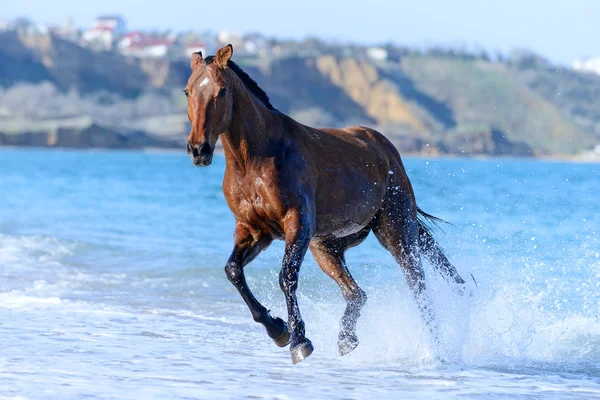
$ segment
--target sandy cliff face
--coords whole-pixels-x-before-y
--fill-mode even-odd
[[[425,132],[426,128],[423,123],[416,115],[410,104],[405,100],[396,86],[389,80],[381,76],[377,68],[366,61],[349,58],[338,59],[333,56],[323,56],[318,58],[316,64],[319,71],[329,79],[332,84],[342,89],[353,101],[361,106],[369,116],[373,118],[377,124],[382,126],[395,124],[406,125],[418,132]]]

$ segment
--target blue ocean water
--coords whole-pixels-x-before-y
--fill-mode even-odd
[[[421,208],[453,223],[436,235],[463,276],[472,273],[478,281],[472,296],[461,296],[426,263],[430,295],[439,318],[441,342],[432,344],[399,268],[373,237],[348,253],[348,266],[369,298],[358,324],[359,348],[343,358],[337,354],[337,332],[345,304],[336,285],[322,273],[309,254],[301,270],[299,300],[308,336],[316,347],[312,357],[293,367],[288,350],[277,348],[254,321],[222,270],[231,250],[234,223],[220,188],[225,159],[218,155],[211,167],[199,169],[182,153],[117,152],[2,149],[0,157],[0,398],[366,398],[513,398],[600,398],[600,165],[521,160],[404,159]],[[258,298],[276,315],[285,317],[285,301],[276,282],[284,246],[276,242],[246,269],[249,283]]]

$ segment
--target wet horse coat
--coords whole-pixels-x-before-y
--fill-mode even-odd
[[[372,230],[379,241],[398,261],[418,302],[426,322],[432,323],[434,316],[425,298],[425,281],[420,255],[425,255],[446,275],[460,285],[464,282],[418,217],[418,213],[430,217],[418,209],[412,187],[397,150],[382,134],[372,129],[358,126],[341,129],[316,129],[301,124],[274,108],[266,95],[250,77],[230,60],[234,49],[229,45],[219,50],[216,56],[203,59],[201,53],[195,53],[191,59],[192,74],[184,91],[188,97],[188,113],[192,128],[188,139],[187,150],[194,164],[200,166],[210,165],[216,141],[221,138],[225,154],[226,169],[222,188],[227,202],[235,218],[234,248],[225,268],[226,274],[248,306],[254,319],[265,326],[268,334],[280,346],[291,345],[292,362],[299,362],[312,353],[314,347],[306,337],[296,295],[300,267],[307,250],[311,251],[323,271],[338,283],[347,302],[338,342],[341,355],[351,352],[359,343],[355,333],[357,319],[367,297],[351,276],[344,259],[345,250],[360,244]],[[273,317],[251,292],[245,280],[244,267],[275,239],[285,240],[286,245],[279,282],[287,301],[288,321]]]

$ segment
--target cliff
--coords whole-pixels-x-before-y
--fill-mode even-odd
[[[316,126],[368,125],[380,129],[404,152],[436,154],[478,154],[528,156],[545,155],[574,155],[589,150],[600,141],[600,103],[594,101],[600,93],[600,77],[585,75],[554,67],[488,61],[483,59],[421,54],[404,54],[393,61],[375,62],[365,57],[329,54],[255,60],[235,59],[268,93],[275,107],[304,123]],[[126,58],[113,52],[94,52],[52,36],[22,37],[12,33],[0,33],[0,144],[77,147],[109,147],[180,146],[188,132],[185,97],[180,93],[189,75],[188,60]]]

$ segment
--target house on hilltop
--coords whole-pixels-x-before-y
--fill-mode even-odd
[[[600,57],[596,57],[583,60],[577,60],[573,62],[572,67],[573,69],[581,72],[594,73],[600,76]]]
[[[108,29],[116,35],[121,36],[126,33],[126,23],[124,19],[120,16],[116,15],[106,15],[97,17],[95,24],[95,28],[101,28]]]
[[[185,45],[184,48],[183,57],[188,58],[194,53],[201,52],[204,56],[208,55],[206,43],[198,41],[193,41],[195,42],[190,42]]]
[[[122,17],[114,15],[114,16],[106,15],[108,16],[101,16],[97,18],[93,27],[83,32],[82,39],[82,44],[97,50],[111,50],[116,42],[116,40],[126,34],[126,25],[125,21]]]
[[[131,32],[119,41],[118,48],[122,55],[144,58],[159,58],[166,57],[170,49],[174,42],[173,39],[165,37],[157,37],[149,35],[137,31],[135,32]]]

